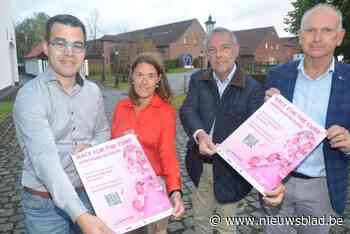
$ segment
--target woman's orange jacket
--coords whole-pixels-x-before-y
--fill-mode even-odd
[[[176,154],[175,138],[176,136],[176,111],[170,104],[162,100],[156,93],[152,98],[150,104],[137,115],[134,110],[134,106],[129,98],[124,99],[117,104],[115,108],[112,123],[112,138],[116,138],[121,136],[128,130],[134,130],[157,176],[162,176],[165,180],[168,194],[175,190],[181,190],[181,180],[179,167]]]

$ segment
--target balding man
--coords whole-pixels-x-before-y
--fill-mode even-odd
[[[292,62],[277,67],[268,72],[265,100],[277,93],[280,93],[292,102],[319,124],[327,128],[327,137],[311,154],[286,180],[284,184],[286,188],[283,201],[277,208],[267,209],[268,214],[285,217],[298,216],[326,217],[326,223],[332,215],[340,214],[344,211],[346,203],[348,164],[350,149],[350,137],[348,129],[350,128],[350,77],[350,65],[338,63],[334,57],[334,51],[342,42],[345,32],[342,26],[342,14],[334,6],[326,4],[318,4],[306,12],[303,16],[299,33],[299,41],[304,53],[304,59]],[[279,225],[275,226],[266,226],[265,233],[315,233],[320,234],[329,232],[330,225]]]

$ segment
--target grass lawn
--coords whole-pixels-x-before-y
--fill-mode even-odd
[[[166,72],[170,74],[174,73],[178,73],[185,72],[193,70],[193,68],[172,68],[174,69],[170,69]]]
[[[173,99],[172,104],[178,111],[184,101],[186,96],[186,94],[182,94],[177,96]]]
[[[108,87],[117,89],[121,91],[122,91],[126,92],[128,89],[128,82],[119,82],[119,87],[117,88],[115,86],[115,77],[110,74],[106,74],[106,80],[104,81],[104,85]],[[92,75],[94,76],[89,76],[88,79],[96,81],[102,82],[102,80],[101,75]]]
[[[13,103],[14,102],[0,102],[0,122],[9,114],[10,114],[11,111],[12,113]]]

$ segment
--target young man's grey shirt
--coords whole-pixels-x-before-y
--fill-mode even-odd
[[[79,198],[74,188],[82,187],[81,181],[72,162],[71,155],[77,144],[88,144],[95,145],[107,141],[110,137],[110,129],[105,115],[103,99],[99,88],[94,83],[84,79],[79,75],[77,75],[72,94],[68,95],[63,89],[55,77],[53,72],[49,70],[40,75],[27,83],[19,91],[15,102],[13,115],[15,123],[17,139],[24,155],[24,161],[22,179],[22,185],[40,191],[48,191],[51,195],[56,205],[66,211],[73,221],[86,210]]]

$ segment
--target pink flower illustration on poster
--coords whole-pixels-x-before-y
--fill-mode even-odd
[[[127,163],[127,169],[134,178],[135,180],[134,188],[136,192],[135,196],[132,203],[135,210],[136,210],[142,215],[144,215],[145,204],[146,202],[147,196],[149,189],[153,189],[160,192],[164,190],[163,189],[159,182],[157,177],[153,176],[152,169],[146,158],[142,152],[134,146],[129,145],[124,148],[123,155],[124,158]]]
[[[248,168],[267,167],[274,165],[278,166],[280,176],[283,178],[290,172],[303,156],[310,153],[316,143],[316,139],[313,133],[307,130],[304,130],[297,133],[292,137],[288,139],[279,152],[274,152],[267,155],[258,155],[251,157],[248,163]]]

